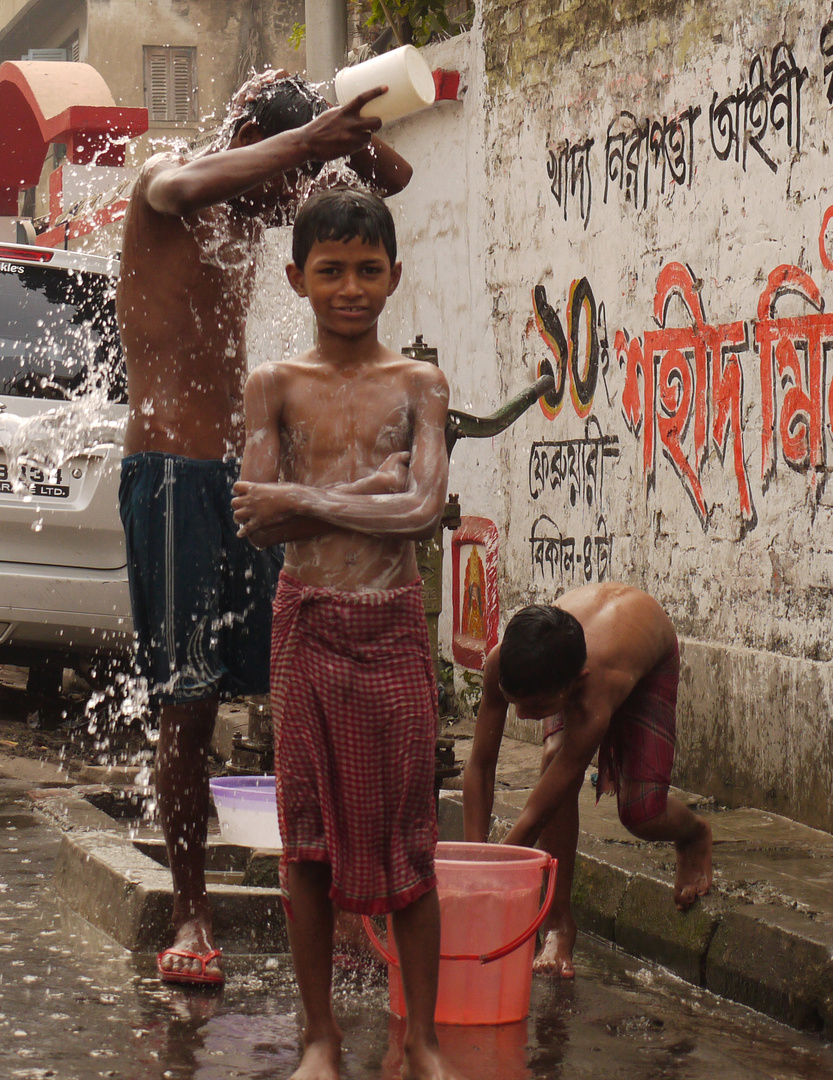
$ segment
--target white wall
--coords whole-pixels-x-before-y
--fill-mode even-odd
[[[598,579],[621,579],[643,586],[663,602],[682,634],[686,667],[680,713],[679,779],[731,801],[753,801],[833,829],[833,751],[829,734],[833,488],[827,481],[833,450],[833,321],[824,312],[833,295],[833,226],[829,226],[831,110],[829,5],[820,2],[692,5],[647,4],[657,14],[629,23],[612,3],[607,23],[572,29],[573,41],[564,47],[567,13],[540,2],[522,7],[492,0],[474,32],[441,48],[467,69],[468,90],[462,105],[441,105],[390,130],[393,143],[415,165],[415,178],[396,204],[408,279],[391,311],[400,344],[412,326],[438,347],[456,405],[486,411],[536,375],[543,360],[568,377],[562,406],[548,416],[538,407],[492,445],[461,445],[454,453],[451,490],[460,490],[464,513],[493,517],[501,532],[500,575],[502,622],[519,604]],[[559,325],[569,343],[563,355],[552,338]]]

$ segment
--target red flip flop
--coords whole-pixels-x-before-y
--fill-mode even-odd
[[[202,984],[221,986],[224,982],[224,974],[216,972],[206,972],[206,966],[214,959],[223,955],[218,948],[202,954],[171,947],[157,954],[157,969],[163,981],[169,983]],[[172,971],[164,969],[162,965],[163,957],[173,956],[191,960],[198,960],[201,965],[201,972]]]

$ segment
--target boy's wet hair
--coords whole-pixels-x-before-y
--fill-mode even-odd
[[[303,126],[330,107],[325,98],[309,83],[298,75],[291,75],[260,86],[254,99],[243,102],[234,121],[233,134],[237,133],[245,122],[254,122],[267,137]]]
[[[244,124],[251,121],[256,124],[266,138],[304,126],[330,107],[325,98],[307,81],[294,74],[260,86],[253,100],[245,100],[237,112],[231,133],[232,137],[237,134]],[[299,168],[315,177],[323,166],[323,162],[309,161]]]
[[[587,658],[586,642],[582,626],[574,616],[560,608],[536,604],[527,606],[516,613],[507,625],[500,647],[499,658],[499,682],[501,689],[512,698],[521,699],[548,692],[559,692],[581,673]]]
[[[395,262],[397,249],[394,222],[389,210],[380,198],[369,192],[352,189],[330,189],[315,194],[306,201],[297,213],[293,229],[292,260],[298,268],[303,269],[313,244],[330,240],[346,242],[358,237],[366,244],[384,247],[392,267]]]

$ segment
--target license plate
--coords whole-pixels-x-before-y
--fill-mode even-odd
[[[0,495],[16,495],[23,498],[27,494],[34,498],[57,499],[69,499],[71,480],[80,480],[82,473],[80,466],[75,463],[70,467],[64,466],[53,473],[47,473],[43,470],[32,466],[21,465],[18,472],[17,480],[25,485],[25,490],[14,490],[14,481],[10,474],[8,465],[0,455]]]

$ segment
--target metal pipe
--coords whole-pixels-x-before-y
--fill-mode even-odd
[[[489,417],[481,418],[462,412],[449,409],[447,414],[446,429],[446,444],[449,455],[458,438],[488,438],[499,434],[513,423],[536,402],[543,396],[554,389],[554,379],[552,375],[543,375],[530,386],[508,401]]]

